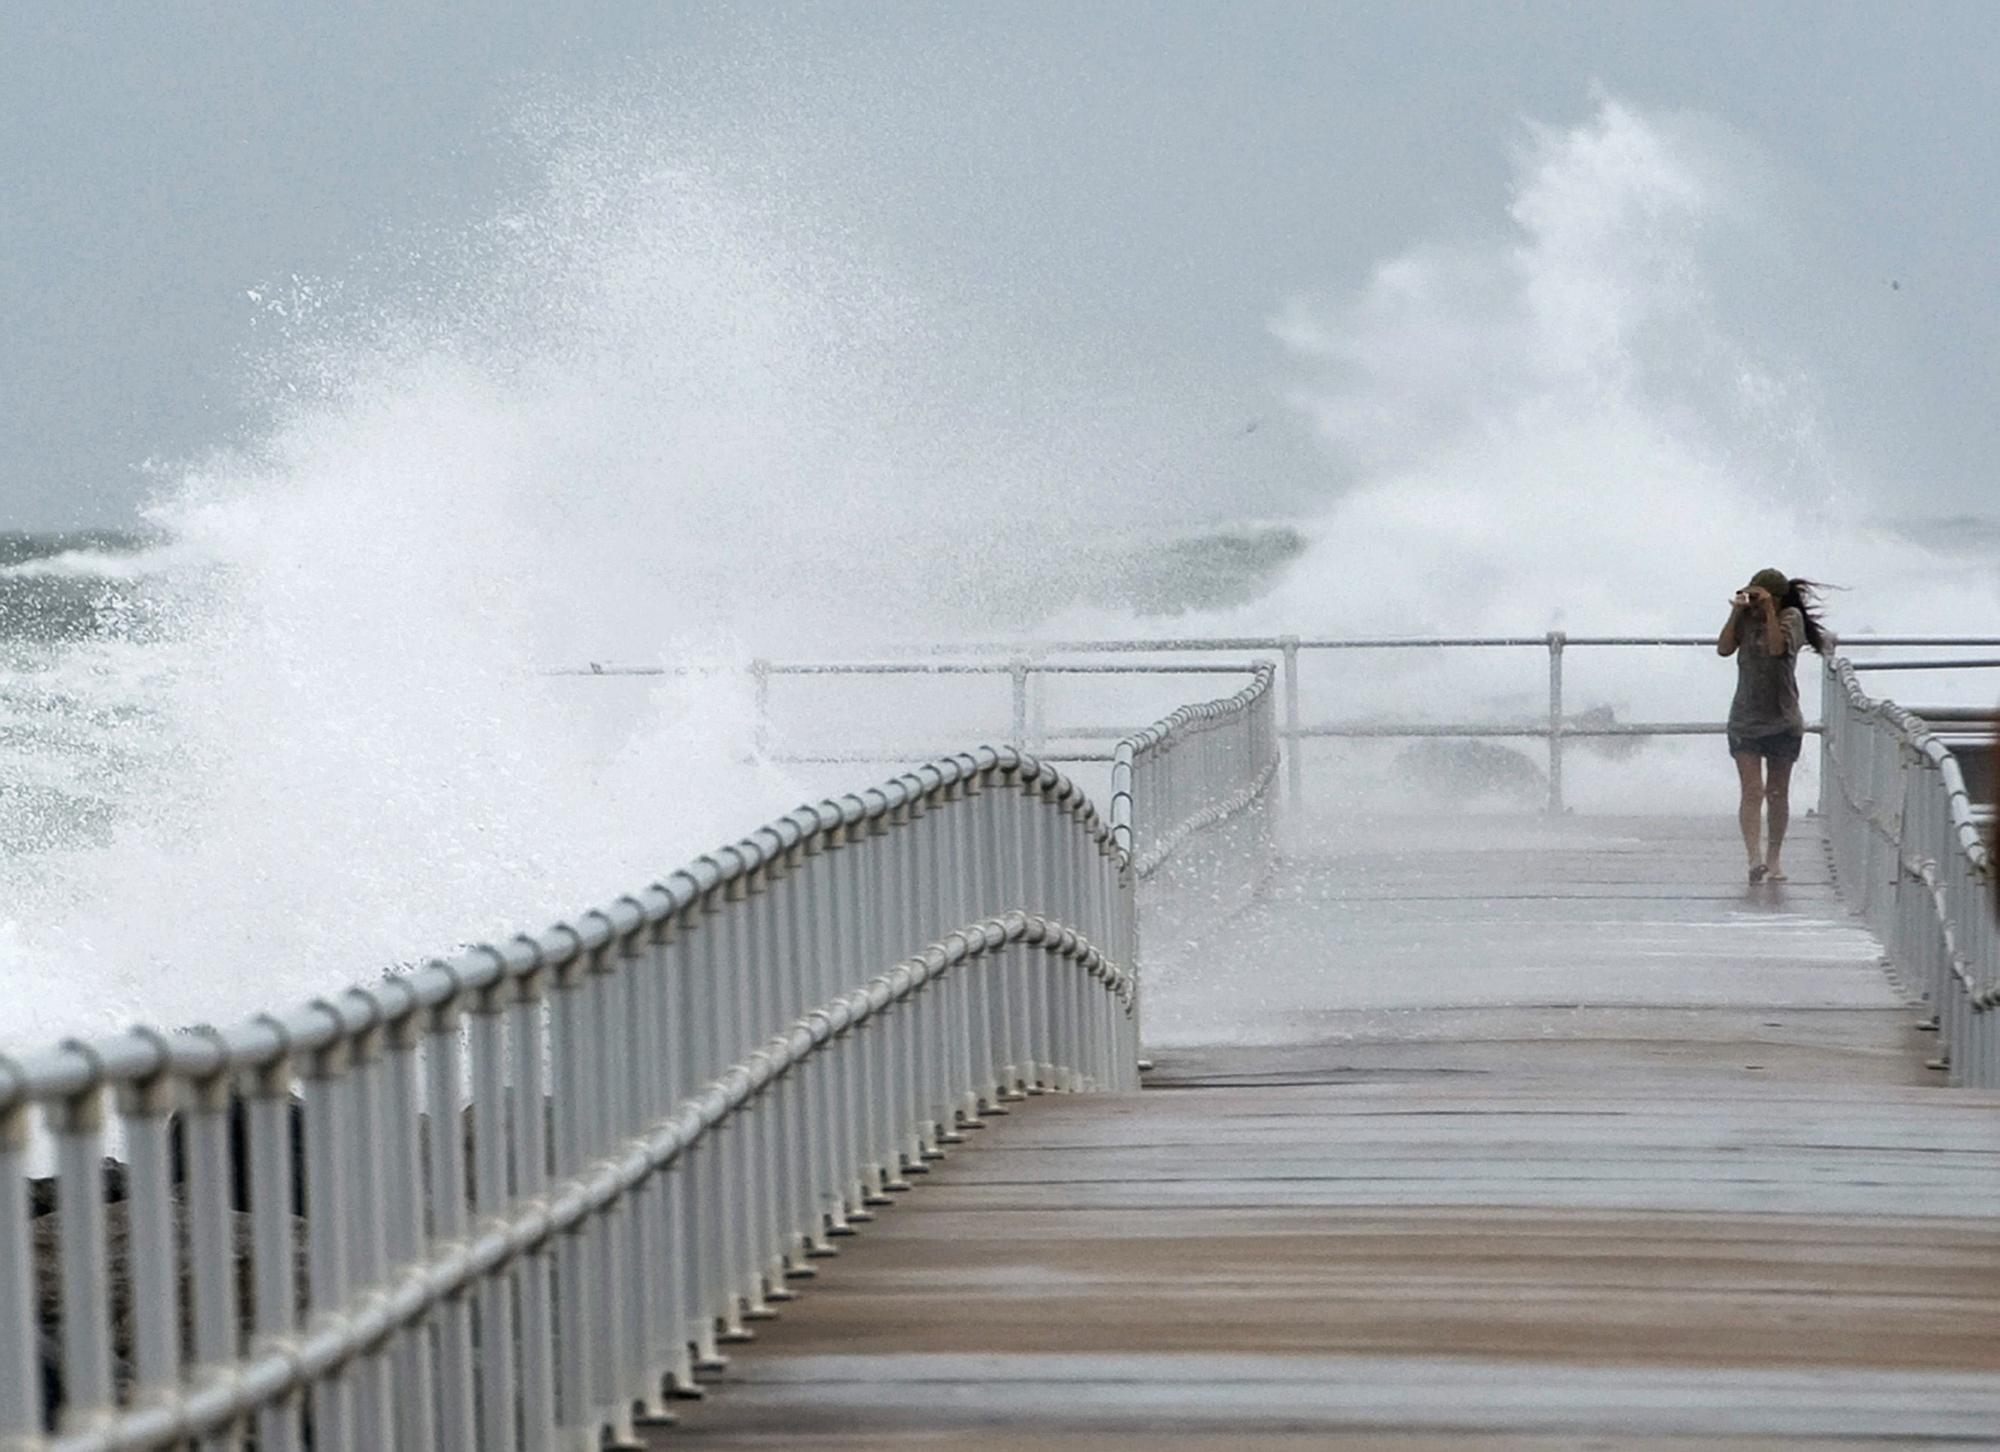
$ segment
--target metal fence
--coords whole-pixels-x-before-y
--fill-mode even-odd
[[[783,766],[905,761],[937,754],[894,741],[855,743],[837,751],[805,750],[773,743],[772,685],[785,678],[851,679],[1005,677],[1010,684],[1008,742],[1062,763],[1111,762],[1116,752],[1084,743],[1116,742],[1128,734],[1125,727],[1050,727],[1047,717],[1048,683],[1055,678],[1109,678],[1256,675],[1258,667],[1250,662],[1185,660],[1145,663],[1126,661],[1055,661],[1019,656],[1003,661],[933,661],[784,662],[756,659],[747,666],[754,688],[752,747],[761,758]],[[591,674],[661,674],[663,669],[599,670]]]
[[[1111,827],[1116,846],[1132,863],[1135,876],[1144,881],[1168,865],[1185,842],[1205,830],[1243,816],[1256,848],[1245,856],[1253,870],[1267,864],[1274,852],[1274,819],[1269,793],[1280,761],[1272,668],[1259,664],[1250,683],[1230,698],[1180,708],[1157,724],[1120,742],[1113,755]]]
[[[1010,747],[945,757],[865,792],[802,808],[603,909],[226,1031],[135,1032],[0,1062],[0,1448],[347,1448],[595,1448],[658,1416],[850,1232],[988,1115],[1037,1092],[1133,1088],[1138,1053],[1137,886],[1207,829],[1242,824],[1267,843],[1277,748],[1272,667],[1230,699],[1183,710],[1119,745],[1109,821],[1055,768]],[[52,1145],[55,1175],[31,1182],[32,1156]]]
[[[1821,796],[1840,887],[1882,942],[1894,967],[1931,1010],[1943,1046],[1937,1066],[1949,1068],[1953,1082],[1984,1087],[2000,1086],[2000,928],[1991,909],[1996,866],[1960,761],[1945,737],[1927,720],[1892,702],[1868,697],[1852,662],[1837,658],[1827,666]]]
[[[1590,635],[1553,631],[1540,634],[1448,637],[1310,637],[1297,635],[1073,640],[982,642],[930,647],[914,659],[834,662],[752,661],[747,669],[755,688],[756,739],[761,748],[772,743],[772,683],[790,677],[1007,676],[1011,682],[1011,740],[1055,761],[1082,762],[1110,760],[1101,745],[1123,735],[1123,728],[1047,721],[1045,686],[1057,676],[1221,674],[1247,670],[1248,662],[1223,658],[1238,652],[1276,654],[1282,717],[1276,733],[1287,754],[1286,800],[1294,809],[1303,805],[1304,742],[1315,740],[1503,739],[1546,743],[1546,810],[1564,811],[1566,744],[1580,740],[1724,735],[1723,720],[1615,721],[1573,717],[1566,698],[1565,665],[1569,650],[1642,649],[1714,650],[1714,635]],[[1546,655],[1547,710],[1530,718],[1495,721],[1303,719],[1301,680],[1311,657],[1444,650],[1529,650]],[[1996,636],[1856,635],[1837,639],[1843,652],[1895,647],[1986,648],[2000,646]],[[873,742],[829,752],[770,751],[773,761],[803,763],[907,760],[930,753]],[[668,675],[681,667],[600,665],[551,671],[551,675],[611,677]],[[1860,669],[1929,670],[1994,665],[1992,660],[1949,659],[1862,663]],[[1135,656],[1166,657],[1148,662],[1117,660]],[[1195,653],[1208,659],[1172,659]]]

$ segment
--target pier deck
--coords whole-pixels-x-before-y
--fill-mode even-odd
[[[658,1441],[660,1448],[1224,1449],[2000,1445],[2000,1096],[1947,1089],[1922,1063],[1933,1046],[1832,890],[1814,824],[1798,824],[1789,885],[1746,889],[1730,822],[1575,819],[1552,823],[1435,824],[1305,849],[1232,930],[1150,983],[1147,1015],[1168,1037],[1142,1094],[1039,1098],[982,1131],[865,1230]],[[1240,982],[1218,1015],[1215,986]]]

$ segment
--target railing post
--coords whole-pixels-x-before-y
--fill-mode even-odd
[[[131,1334],[132,1398],[137,1404],[171,1397],[179,1374],[180,1292],[169,1144],[169,1120],[178,1105],[179,1081],[163,1070],[138,1083],[120,1084],[117,1097],[125,1135],[127,1236]]]
[[[463,1083],[462,1002],[455,996],[424,1012],[422,1059],[427,1127],[426,1149],[431,1246],[461,1242],[469,1231],[465,1126],[459,1109]],[[477,1412],[474,1389],[473,1325],[469,1298],[462,1292],[443,1298],[433,1314],[437,1358],[432,1383],[437,1409],[434,1427],[440,1447],[468,1449],[478,1445]],[[308,1159],[308,1237],[312,1235],[315,1203],[312,1194],[314,1160]],[[306,1138],[310,1153],[314,1125],[309,1118]],[[314,1104],[308,1079],[308,1115]]]
[[[1552,630],[1547,637],[1549,650],[1548,791],[1547,809],[1550,815],[1560,815],[1564,810],[1563,773],[1563,655],[1566,643],[1566,632]]]
[[[382,1050],[385,1039],[380,1002],[369,989],[354,988],[346,996],[358,1005],[364,1023],[354,1037],[345,1113],[352,1126],[344,1145],[349,1160],[345,1171],[354,1183],[347,1252],[347,1275],[350,1286],[364,1292],[383,1283],[388,1263],[384,1248],[383,1096],[384,1064]],[[376,1343],[357,1357],[354,1381],[355,1441],[362,1447],[391,1445],[395,1439],[395,1394],[385,1341]]]
[[[0,1445],[34,1446],[42,1432],[42,1370],[35,1313],[38,1297],[26,1170],[31,1139],[30,1109],[26,1099],[13,1098],[0,1109],[0,1318],[0,1429]],[[9,1081],[9,1096],[21,1090],[20,1077],[9,1062],[0,1061]]]
[[[1047,742],[1047,700],[1049,675],[1032,665],[1029,695],[1030,706],[1028,746],[1030,750],[1037,752],[1044,750]]]
[[[1288,634],[1281,641],[1285,705],[1285,731],[1284,752],[1287,762],[1287,804],[1295,817],[1302,809],[1302,775],[1298,670],[1299,658],[1299,638]]]
[[[188,1239],[192,1292],[193,1362],[203,1376],[224,1376],[239,1354],[238,1327],[239,1308],[234,1208],[231,1203],[230,1082],[225,1072],[195,1078],[188,1087],[188,1115],[184,1131]],[[205,1449],[241,1448],[240,1426],[208,1437],[200,1445]],[[211,1030],[200,1030],[204,1035],[219,1039]]]
[[[472,1068],[472,1207],[478,1221],[499,1222],[509,1203],[508,1147],[504,1137],[508,1076],[506,1012],[514,992],[513,983],[503,975],[472,996],[469,1012]],[[473,1301],[474,1324],[479,1344],[475,1402],[481,1448],[512,1449],[518,1445],[515,1421],[517,1386],[515,1377],[516,1331],[513,1276],[503,1274],[479,1286]]]
[[[294,1217],[296,1200],[303,1188],[294,1175],[294,1155],[303,1155],[303,1118],[295,1119],[288,1037],[267,1015],[260,1022],[277,1031],[280,1053],[251,1073],[249,1086],[250,1198],[254,1295],[255,1350],[265,1350],[289,1340],[297,1325],[297,1302]],[[296,1390],[259,1408],[255,1426],[257,1447],[287,1452],[301,1445],[299,1432],[301,1393]]]
[[[335,1023],[335,1035],[326,1046],[307,1053],[304,1080],[303,1132],[305,1156],[306,1240],[308,1330],[318,1329],[339,1315],[348,1294],[346,1240],[351,1190],[343,1145],[348,1127],[342,1111],[346,1097],[342,1080],[348,1071],[350,1050],[337,1010],[322,1002],[318,1007]],[[346,1451],[354,1446],[350,1378],[344,1365],[330,1371],[308,1389],[313,1445]]]
[[[62,1431],[84,1433],[112,1420],[115,1390],[109,1327],[110,1295],[106,1245],[106,1205],[101,1150],[104,1115],[102,1086],[95,1071],[85,1088],[44,1109],[44,1120],[57,1142],[57,1208],[61,1230],[58,1248],[62,1358],[66,1404],[62,1417]]]
[[[771,663],[767,658],[753,659],[749,667],[753,685],[753,718],[752,729],[753,751],[760,759],[768,753],[770,732],[769,708]]]
[[[425,1101],[419,1074],[426,1015],[405,984],[405,1000],[389,1013],[385,1029],[387,1052],[386,1116],[387,1132],[384,1147],[384,1246],[389,1265],[404,1268],[416,1262],[427,1246],[424,1155],[420,1127]],[[402,1446],[434,1446],[437,1439],[435,1408],[436,1369],[430,1327],[421,1324],[406,1329],[394,1342],[397,1424]],[[289,1207],[285,1207],[284,1224],[289,1225]]]
[[[1012,689],[1012,725],[1010,743],[1018,748],[1026,748],[1028,711],[1027,692],[1028,668],[1026,660],[1014,659],[1009,666]]]

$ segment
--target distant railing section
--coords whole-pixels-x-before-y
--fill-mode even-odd
[[[1110,822],[1054,767],[1010,746],[944,757],[864,792],[804,807],[619,900],[537,934],[485,945],[229,1031],[135,1032],[0,1062],[0,1449],[183,1447],[332,1451],[592,1448],[631,1440],[801,1278],[963,1135],[1032,1093],[1134,1088],[1138,1057],[1137,885],[1201,833],[1242,823],[1266,843],[1277,752],[1269,665],[1241,693],[1174,714],[1116,747],[1118,789]],[[55,1175],[29,1180],[50,1145]]]
[[[1111,805],[1112,833],[1142,881],[1166,867],[1187,839],[1212,826],[1243,816],[1251,831],[1247,860],[1261,869],[1276,851],[1270,790],[1281,760],[1275,709],[1275,673],[1271,665],[1258,664],[1252,682],[1228,699],[1180,708],[1156,725],[1121,741],[1114,752]]]
[[[1890,701],[1871,698],[1862,690],[1855,663],[1840,659],[1828,662],[1821,796],[1841,890],[1884,944],[1897,971],[1928,1006],[1943,1046],[1936,1067],[1949,1068],[1953,1082],[1984,1087],[2000,1086],[2000,929],[1992,909],[1996,864],[1961,758],[1936,724]],[[1990,784],[1994,747],[1989,714],[1947,712],[1972,729],[1980,769]]]
[[[1135,900],[1143,941],[1160,944],[1167,951],[1149,957],[1167,960],[1192,937],[1207,937],[1253,901],[1276,862],[1279,747],[1274,667],[1259,663],[1249,684],[1227,699],[1179,709],[1153,727],[1118,742],[1113,755],[1110,812],[1113,835],[1142,890]]]
[[[1572,649],[1714,649],[1714,635],[1576,635],[1553,631],[1539,634],[1411,637],[1238,636],[987,642],[932,647],[908,659],[832,662],[752,661],[746,670],[755,684],[756,743],[775,763],[814,764],[921,759],[932,754],[920,744],[908,748],[874,741],[835,751],[801,751],[772,745],[771,682],[784,677],[1007,676],[1012,682],[1009,740],[1051,760],[1072,763],[1111,761],[1113,754],[1090,743],[1116,741],[1124,729],[1096,724],[1049,725],[1041,687],[1050,678],[1126,675],[1225,674],[1246,671],[1249,662],[1222,658],[1237,652],[1275,652],[1282,714],[1276,737],[1288,751],[1286,800],[1295,810],[1303,805],[1303,741],[1320,740],[1512,739],[1546,742],[1546,809],[1553,814],[1565,810],[1566,743],[1579,740],[1725,735],[1726,721],[1595,721],[1572,718],[1567,711],[1564,674],[1566,652]],[[1461,649],[1532,649],[1547,654],[1547,712],[1530,719],[1507,721],[1303,720],[1300,701],[1304,657],[1322,653],[1430,651]],[[2000,648],[2000,636],[1858,635],[1839,638],[1842,651],[1894,647]],[[1993,667],[1995,660],[1938,660],[1857,662],[1857,670],[1924,670]],[[683,667],[595,665],[549,672],[574,676],[660,676],[686,673]],[[1210,659],[1125,662],[1109,658],[1143,655],[1170,657],[1198,652]]]

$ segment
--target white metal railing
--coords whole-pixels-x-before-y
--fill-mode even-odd
[[[1938,1066],[1949,1068],[1954,1082],[1985,1087],[2000,1085],[2000,933],[1992,907],[1996,866],[1962,768],[1949,743],[1925,720],[1893,702],[1870,698],[1863,690],[1853,662],[1829,660],[1823,703],[1825,722],[1821,795],[1841,889],[1884,944],[1893,966],[1930,1008],[1943,1046]]]
[[[1276,735],[1288,753],[1286,799],[1294,810],[1303,804],[1304,741],[1484,737],[1546,742],[1546,809],[1554,814],[1564,810],[1566,744],[1577,740],[1725,735],[1724,721],[1597,721],[1570,716],[1565,697],[1565,656],[1571,649],[1714,649],[1714,635],[1590,635],[1553,631],[1539,634],[1460,636],[1315,637],[1291,635],[986,642],[930,647],[907,659],[831,662],[752,661],[747,669],[755,685],[755,735],[760,746],[769,744],[772,682],[789,677],[1008,676],[1012,684],[1011,742],[1063,763],[1111,760],[1110,754],[1090,744],[1122,737],[1124,728],[1047,723],[1042,688],[1056,676],[1219,674],[1246,670],[1245,661],[1220,659],[1236,652],[1277,653],[1282,716]],[[1300,682],[1307,659],[1315,655],[1473,650],[1538,650],[1546,654],[1547,711],[1530,719],[1493,721],[1303,720]],[[1842,651],[1899,647],[2000,647],[2000,636],[1856,635],[1838,638]],[[905,760],[930,753],[877,743],[835,751],[771,753],[774,761],[805,763]],[[647,677],[683,673],[681,667],[597,664],[547,672],[562,676]],[[1913,670],[1989,666],[1987,659],[1867,663],[1858,668]],[[1210,659],[1119,662],[1121,656],[1176,657],[1198,652]]]
[[[1250,683],[1230,698],[1177,710],[1155,726],[1119,742],[1113,753],[1110,810],[1114,841],[1131,862],[1135,879],[1158,888],[1146,897],[1147,940],[1174,946],[1210,934],[1247,904],[1263,884],[1276,858],[1276,780],[1280,763],[1274,670],[1259,664]]]
[[[1259,666],[1244,692],[1173,716],[1120,744],[1111,822],[1056,768],[1010,747],[945,757],[866,792],[801,808],[658,882],[542,933],[479,947],[229,1031],[134,1032],[0,1061],[0,1449],[227,1448],[585,1449],[667,1413],[667,1404],[862,1220],[986,1116],[1036,1092],[1134,1088],[1138,1052],[1137,886],[1207,828],[1242,822],[1267,845],[1276,747],[1271,666]],[[53,1180],[29,1181],[33,1156],[52,1146]]]
[[[1189,836],[1255,808],[1250,822],[1264,862],[1272,855],[1273,823],[1266,798],[1280,762],[1272,668],[1259,664],[1251,682],[1230,698],[1180,708],[1157,724],[1120,742],[1114,752],[1110,824],[1116,846],[1133,861],[1135,873],[1142,881],[1166,866]]]

